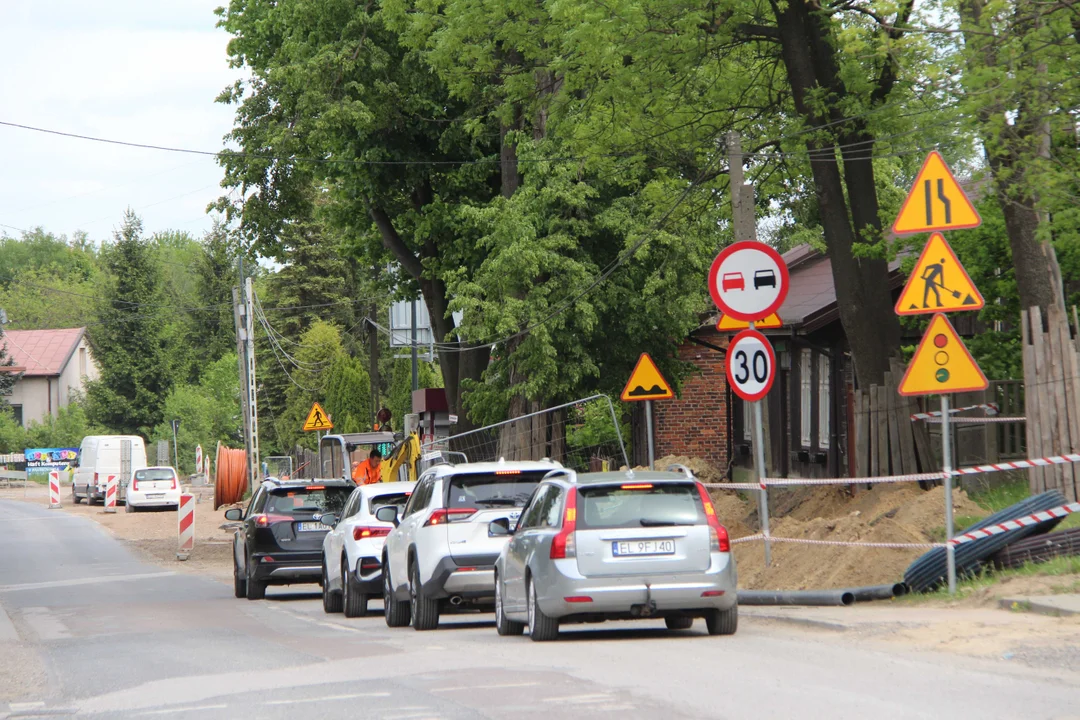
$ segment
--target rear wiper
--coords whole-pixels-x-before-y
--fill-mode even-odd
[[[489,498],[485,499],[479,499],[475,501],[476,504],[487,505],[504,505],[515,506],[519,504],[519,501],[513,498]]]
[[[676,521],[662,520],[657,520],[644,518],[639,521],[642,527],[648,527],[677,526],[689,526],[695,524],[693,523]]]

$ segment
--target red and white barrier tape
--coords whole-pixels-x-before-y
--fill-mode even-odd
[[[706,488],[751,491],[760,490],[762,486],[769,487],[842,485],[891,483],[912,482],[930,480],[943,480],[944,472],[927,473],[874,477],[830,478],[767,478],[761,483],[702,483]]]
[[[899,543],[819,540],[798,538],[790,538],[770,536],[766,540],[772,542],[828,546],[877,548],[888,549],[921,549],[941,547],[946,547],[945,543]],[[760,534],[730,540],[732,544],[754,541],[765,540],[765,536]]]
[[[967,411],[982,409],[989,415],[994,415],[1000,411],[999,406],[995,403],[989,403],[985,404],[981,404],[952,409],[950,411],[950,415]],[[915,413],[910,416],[911,421],[922,420],[927,420],[933,418],[938,418],[942,416],[942,411],[933,411],[925,413]]]
[[[950,423],[963,423],[967,424],[976,423],[998,423],[1021,422],[1026,422],[1027,418],[1024,416],[1015,416],[1011,417],[1001,416],[991,416],[989,417],[970,417],[950,418]],[[930,418],[925,421],[931,424],[942,424],[943,418]]]
[[[1024,527],[1041,523],[1056,518],[1064,517],[1073,512],[1080,512],[1080,503],[1071,503],[1065,505],[1000,523],[981,529],[972,531],[956,536],[950,542],[953,546],[970,542]]]
[[[951,475],[969,475],[1048,466],[1080,462],[1080,453],[1070,453],[1062,455],[1006,462],[965,467],[954,469]]]

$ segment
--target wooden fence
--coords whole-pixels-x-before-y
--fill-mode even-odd
[[[1044,315],[1037,306],[1021,313],[1024,360],[1027,450],[1032,457],[1053,456],[1080,450],[1080,333],[1076,307],[1072,309],[1072,327],[1063,308],[1051,306]],[[1073,464],[1032,468],[1029,472],[1030,491],[1036,493],[1058,488],[1070,501],[1076,501],[1080,495],[1080,468]]]
[[[922,473],[940,470],[940,465],[932,454],[929,434],[924,423],[912,423],[910,415],[922,411],[915,399],[899,395],[898,386],[905,369],[894,359],[882,385],[856,390],[854,400],[856,469],[858,477],[871,477]]]

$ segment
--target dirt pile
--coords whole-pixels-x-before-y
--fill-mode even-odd
[[[914,485],[879,485],[851,496],[846,485],[802,488],[792,491],[770,491],[770,530],[774,537],[820,540],[886,543],[924,543],[942,540],[944,523],[944,490],[941,486],[925,492]],[[760,541],[735,545],[741,587],[759,589],[825,589],[898,582],[909,564],[926,550],[915,548],[891,549],[887,548],[839,547],[776,542],[772,544],[772,565],[764,567],[764,545]],[[735,538],[759,531],[755,498],[732,501],[737,493],[718,491],[716,504],[721,518],[728,521],[730,534]],[[954,506],[956,515],[979,515],[984,513],[960,490],[954,490]]]

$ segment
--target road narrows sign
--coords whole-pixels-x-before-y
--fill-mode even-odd
[[[776,357],[773,348],[765,336],[755,330],[746,330],[735,336],[728,347],[726,359],[726,371],[729,387],[744,401],[753,402],[762,399],[770,390],[775,378]]]
[[[766,244],[753,241],[740,241],[726,248],[718,254],[711,267],[708,278],[709,290],[714,302],[724,315],[745,322],[756,321],[777,312],[788,294],[789,279],[787,266],[778,252]]]
[[[892,227],[893,232],[899,235],[979,227],[981,218],[938,151],[931,151],[923,163]]]
[[[651,357],[646,353],[642,353],[621,395],[622,401],[640,401],[670,399],[675,396],[670,385],[662,375]]]
[[[944,236],[936,232],[931,236],[919,257],[895,306],[895,312],[899,315],[911,315],[958,311],[979,310],[985,306],[984,300]]]
[[[734,319],[727,315],[721,315],[716,328],[720,332],[738,331],[746,329],[749,329],[749,322]],[[783,327],[781,319],[775,312],[763,318],[754,322],[755,328],[760,329],[774,329]]]
[[[899,394],[907,396],[966,392],[987,389],[989,382],[945,315],[938,313],[932,319],[912,358],[899,387]]]
[[[326,431],[332,429],[333,425],[328,415],[318,402],[314,402],[312,407],[303,426],[303,431],[307,432],[314,431]]]

